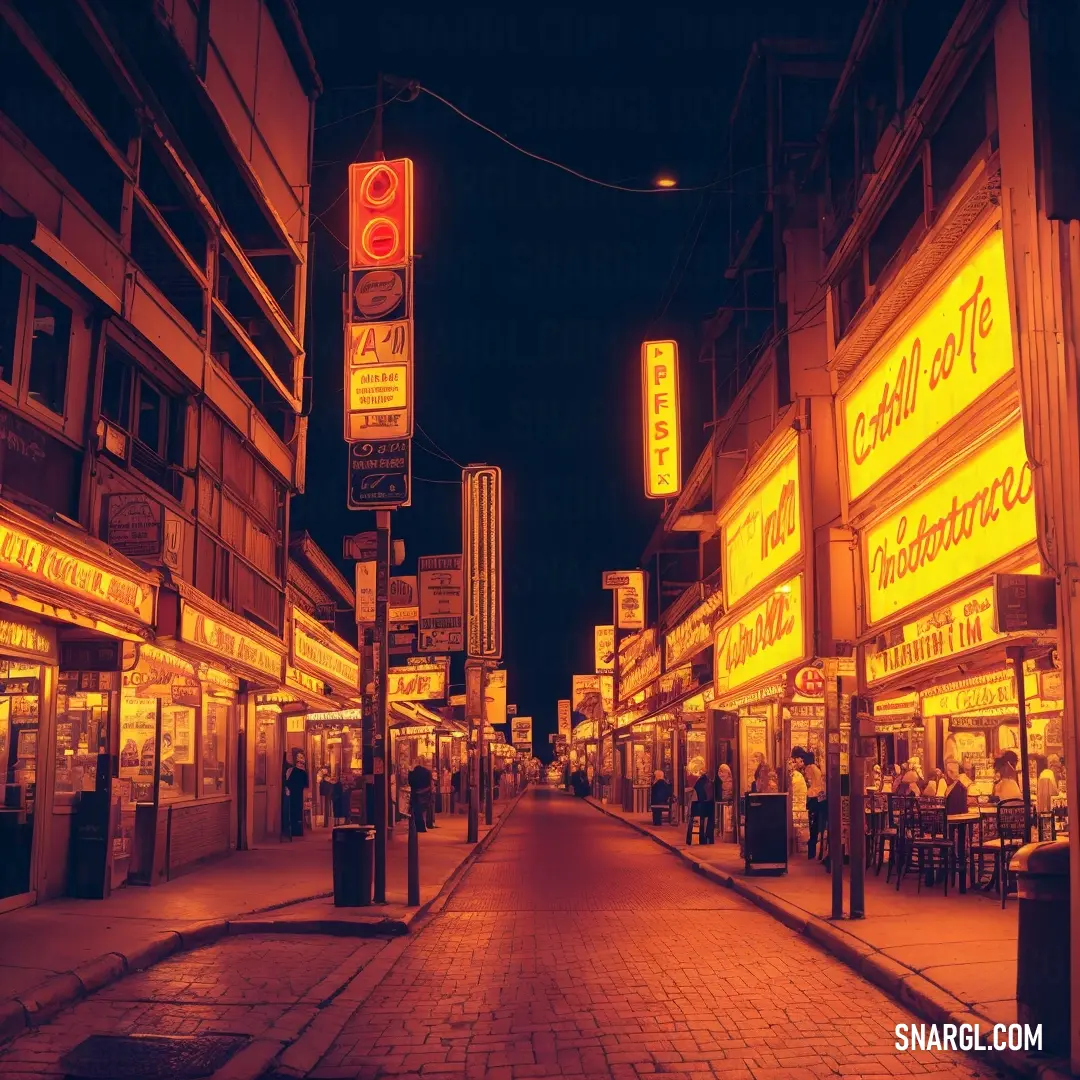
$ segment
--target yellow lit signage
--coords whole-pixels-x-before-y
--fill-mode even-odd
[[[360,683],[359,655],[348,643],[338,637],[298,608],[292,606],[291,613],[292,628],[291,655],[292,665],[321,677],[334,684],[358,692]]]
[[[920,695],[920,710],[923,716],[944,716],[1017,706],[1016,680],[1011,672],[1000,672],[985,676],[978,676],[939,685]],[[1035,698],[1038,694],[1038,681],[1035,673],[1024,673],[1025,699]]]
[[[729,609],[766,579],[802,553],[802,505],[799,470],[798,435],[793,431],[778,450],[779,464],[745,494],[718,516],[723,546],[723,579],[726,604]]]
[[[891,350],[887,351],[841,401],[842,423],[845,439],[849,498],[855,499],[904,462],[915,451],[1013,369],[1013,344],[1002,233],[995,229],[960,272]]]
[[[445,700],[447,689],[447,665],[434,665],[422,667],[418,665],[400,668],[390,668],[388,673],[387,698],[391,701],[424,701]]]
[[[250,634],[242,632],[182,600],[180,636],[184,642],[207,649],[228,660],[240,664],[276,681],[280,681],[283,673],[283,655],[267,647]]]
[[[412,396],[412,319],[385,322],[351,323],[345,327],[346,440],[353,442],[369,439],[410,438],[413,433]]]
[[[614,672],[615,647],[615,629],[613,625],[595,625],[594,633],[595,672],[599,674],[608,674]]]
[[[642,380],[645,472],[645,495],[650,498],[670,498],[678,494],[681,488],[679,413],[678,356],[677,345],[673,340],[642,343]]]
[[[714,663],[716,695],[720,698],[751,682],[793,666],[804,658],[806,653],[806,633],[804,603],[804,577],[799,574],[777,588],[755,607],[739,617],[722,621],[717,628]]]
[[[49,661],[54,661],[57,654],[56,631],[50,628],[15,619],[9,616],[0,619],[0,648],[14,653],[28,654]]]
[[[154,588],[149,583],[113,571],[53,542],[44,540],[7,524],[0,524],[0,569],[23,580],[30,580],[61,591],[76,601],[88,602],[121,612],[146,625],[152,625],[154,618]]]
[[[502,607],[501,584],[502,562],[501,497],[501,469],[488,466],[471,466],[463,470],[462,500],[466,638],[467,656],[475,658],[499,659],[502,649]]]
[[[996,439],[896,513],[870,528],[864,537],[865,586],[871,623],[877,623],[939,592],[1035,541],[1036,527],[1032,472],[1026,454],[1022,423],[1019,418]]]
[[[880,648],[867,651],[865,661],[867,683],[873,684],[933,662],[949,658],[1004,639],[1008,636],[993,629],[994,589],[987,587],[942,606],[914,621],[907,623]],[[1020,572],[1027,574],[1041,574],[1041,566],[1037,563]],[[875,702],[875,716],[880,711]]]

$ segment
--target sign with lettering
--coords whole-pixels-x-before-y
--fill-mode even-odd
[[[569,739],[571,735],[572,719],[571,701],[568,699],[559,699],[557,708],[558,734]]]
[[[992,442],[895,513],[864,532],[865,587],[870,623],[877,623],[991,565],[1036,541],[1036,526],[1032,471],[1026,453],[1022,421],[1018,418]]]
[[[939,685],[920,695],[920,711],[923,716],[946,716],[999,707],[1012,707],[1017,705],[1016,681],[1011,671],[958,680]],[[1038,681],[1035,673],[1025,673],[1025,694],[1028,699],[1038,696]]]
[[[487,672],[484,687],[484,718],[489,730],[493,727],[505,723],[507,715],[507,692],[508,686],[506,669],[492,669]]]
[[[161,503],[142,493],[110,494],[107,499],[107,539],[110,546],[125,555],[135,557],[159,556],[162,548],[164,508]]]
[[[500,659],[502,650],[502,553],[501,502],[502,476],[500,468],[487,466],[470,466],[463,470],[462,499],[462,514],[465,600],[464,607],[467,655],[475,658]]]
[[[460,651],[464,650],[462,556],[458,555],[422,556],[418,558],[419,616],[420,648],[430,651]]]
[[[723,591],[717,590],[702,602],[682,621],[666,634],[664,639],[665,659],[665,667],[670,668],[685,660],[693,657],[712,644],[715,625],[724,612]]]
[[[647,498],[672,498],[681,490],[679,407],[678,351],[676,342],[672,341],[643,342],[641,353],[645,493]]]
[[[853,500],[899,467],[917,450],[1014,368],[1013,343],[1002,232],[995,229],[948,286],[928,306],[922,314],[851,389],[841,394],[841,409],[846,451],[848,497]]]
[[[646,618],[645,571],[630,571],[625,574],[626,583],[617,587],[617,624],[619,629],[632,630],[644,629]]]
[[[907,718],[913,717],[919,713],[919,696],[915,691],[902,695],[875,698],[873,704],[873,714],[875,719],[883,717],[892,718],[902,717]]]
[[[740,616],[723,620],[717,627],[714,662],[715,686],[718,699],[751,682],[793,666],[805,658],[807,651],[803,575],[799,574],[779,587],[752,609]]]
[[[370,439],[410,439],[413,434],[413,380],[412,319],[347,324],[345,328],[345,388],[346,392],[345,441],[360,442]]]
[[[724,593],[729,610],[757,586],[801,554],[803,549],[798,444],[798,434],[793,430],[771,458],[779,463],[718,515],[722,538]]]
[[[290,648],[290,661],[295,667],[321,677],[332,684],[357,693],[360,686],[360,656],[354,648],[294,605],[290,610],[292,629]]]
[[[601,700],[600,683],[602,676],[592,675],[573,675],[572,680],[572,709],[574,724],[579,723],[584,720],[598,720],[604,715],[604,711]]]
[[[447,691],[447,664],[423,666],[413,665],[400,668],[391,667],[388,672],[387,694],[388,700],[401,700],[424,701],[445,700]]]
[[[181,614],[180,639],[186,643],[206,649],[224,659],[243,666],[280,683],[283,673],[283,655],[255,638],[253,634],[243,632],[195,607],[186,600],[181,600]]]
[[[75,598],[121,612],[147,626],[152,625],[154,618],[154,587],[147,581],[113,571],[56,543],[43,540],[10,524],[4,523],[0,525],[0,569],[25,581],[37,582]]]
[[[388,609],[388,621],[398,623],[416,623],[419,618],[418,593],[417,575],[412,575],[391,577],[389,586]]]
[[[873,684],[932,662],[949,658],[1004,639],[1007,635],[997,632],[993,626],[994,592],[992,586],[968,594],[886,634],[876,648],[866,648],[865,671],[867,684]],[[1039,573],[1037,564],[1024,573]]]
[[[512,733],[511,740],[516,749],[532,753],[533,731],[532,717],[516,717],[511,720],[511,729]]]
[[[615,649],[615,629],[613,625],[595,625],[594,633],[595,671],[599,674],[608,674],[614,672]]]
[[[614,675],[598,675],[601,708],[604,715],[609,715],[613,714],[615,708],[614,691]]]
[[[356,610],[356,623],[361,624],[374,624],[376,620],[376,602],[377,560],[364,560],[356,563],[355,584]]]
[[[618,695],[621,703],[640,689],[659,677],[661,669],[660,649],[655,628],[650,628],[627,637],[619,645],[619,678]]]
[[[55,662],[57,655],[56,631],[51,628],[30,623],[5,614],[0,620],[0,651],[7,651],[24,654],[50,662]]]
[[[406,438],[381,440],[375,439],[349,443],[349,471],[347,505],[349,510],[381,509],[408,506],[411,502],[411,442]]]

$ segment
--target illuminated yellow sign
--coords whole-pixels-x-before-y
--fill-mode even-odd
[[[642,343],[642,390],[644,437],[645,493],[648,498],[670,498],[678,494],[681,488],[679,413],[678,356],[677,345],[673,340]]]
[[[865,653],[866,682],[872,684],[930,663],[949,658],[1003,639],[1008,636],[993,629],[994,589],[987,587],[942,606],[914,621],[906,624],[881,648]],[[1037,563],[1020,572],[1027,574],[1041,574],[1041,566]],[[879,710],[875,704],[875,716]]]
[[[793,431],[778,453],[782,455],[780,462],[768,475],[718,516],[723,540],[723,579],[726,603],[729,609],[772,574],[802,553],[802,504],[800,488],[797,434]]]
[[[374,438],[407,438],[412,436],[412,320],[398,320],[385,322],[348,324],[345,331],[346,440],[352,442]]]
[[[291,662],[297,667],[324,678],[330,682],[353,691],[358,691],[360,678],[359,655],[353,648],[303,611],[293,607],[291,611],[292,623]]]
[[[50,628],[21,621],[8,616],[0,619],[0,648],[17,653],[26,653],[48,660],[54,660],[57,653],[56,632]]]
[[[207,649],[228,660],[245,666],[275,681],[280,681],[283,673],[283,655],[267,647],[250,634],[242,632],[193,606],[186,601],[182,601],[180,635],[182,641]]]
[[[615,649],[615,629],[613,625],[595,625],[594,633],[595,671],[599,674],[613,673],[614,669]]]
[[[939,685],[920,695],[921,712],[923,716],[947,716],[1017,705],[1016,680],[1011,672],[1003,672],[984,676],[979,676]],[[1035,673],[1024,673],[1025,699],[1035,698],[1038,694],[1038,681]]]
[[[495,467],[471,466],[463,470],[462,499],[463,554],[464,568],[466,643],[468,657],[498,659],[502,650],[502,589],[501,470]]]
[[[721,622],[716,633],[714,657],[715,687],[718,698],[757,679],[793,666],[804,658],[806,651],[803,574],[799,574],[779,587],[754,608],[739,617]]]
[[[854,499],[899,466],[915,451],[1013,369],[1013,344],[1002,233],[996,229],[979,248],[968,263],[905,334],[840,401],[845,441],[849,498]]]
[[[445,700],[447,689],[447,665],[420,666],[416,665],[402,668],[390,668],[388,673],[387,690],[387,698],[391,701],[412,701]]]
[[[1026,455],[1022,423],[1019,418],[994,441],[890,517],[869,529],[865,536],[865,574],[870,623],[880,622],[1035,541],[1036,527],[1032,471]]]
[[[3,523],[0,527],[0,569],[24,579],[28,579],[59,590],[79,600],[87,601],[120,611],[146,625],[152,625],[154,618],[154,591],[151,584],[112,571],[69,550]]]

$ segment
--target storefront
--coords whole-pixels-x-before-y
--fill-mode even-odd
[[[121,668],[135,663],[138,644],[151,639],[159,579],[79,531],[41,521],[5,502],[0,502],[0,762],[4,777],[4,799],[0,814],[0,850],[13,853],[0,870],[0,911],[67,894],[104,895],[111,885],[113,844],[120,839],[117,806],[121,795],[118,774]],[[86,841],[75,851],[79,831]]]
[[[449,811],[455,772],[460,786],[468,764],[466,731],[464,727],[417,702],[401,700],[390,703],[391,722],[390,727],[392,771],[391,780],[391,798],[401,820],[408,816],[410,797],[408,775],[414,766],[422,764],[433,772],[433,788],[439,797],[432,801],[436,812]]]
[[[996,213],[986,212],[876,347],[855,365],[838,398],[843,486],[849,521],[859,532],[861,682],[874,703],[874,720],[866,719],[864,734],[876,735],[877,763],[885,767],[913,761],[923,774],[956,763],[981,790],[992,788],[996,760],[1019,743],[1019,693],[1029,707],[1027,734],[1033,753],[1061,753],[1061,704],[1054,665],[1054,631],[999,632],[995,574],[1041,574],[1033,480],[1013,363],[1014,337],[1003,239]],[[1024,663],[1023,688],[1016,687],[1014,659]]]

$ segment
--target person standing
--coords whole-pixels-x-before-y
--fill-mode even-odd
[[[687,838],[687,845],[692,843],[693,816],[696,812],[699,820],[699,845],[714,843],[715,794],[713,781],[704,768],[693,785],[695,796],[688,825]]]
[[[432,772],[427,768],[423,759],[419,759],[408,774],[408,780],[410,791],[410,810],[418,833],[427,832],[426,820],[428,804],[432,797],[433,785]]]
[[[820,768],[816,763],[813,753],[801,747],[795,747],[792,752],[792,757],[797,763],[801,763],[801,769],[806,785],[806,800],[809,832],[808,845],[808,859],[816,858],[818,840],[825,827],[827,811],[827,799],[824,778]]]
[[[1046,757],[1040,754],[1035,756],[1037,771],[1036,804],[1038,814],[1050,814],[1052,810],[1052,798],[1058,794],[1058,788],[1055,775]]]
[[[303,810],[304,806],[304,793],[309,786],[309,777],[306,767],[306,759],[302,750],[296,748],[293,752],[293,764],[287,768],[285,779],[285,786],[289,793],[289,802],[291,826],[291,835],[295,837],[303,836],[304,832]]]

